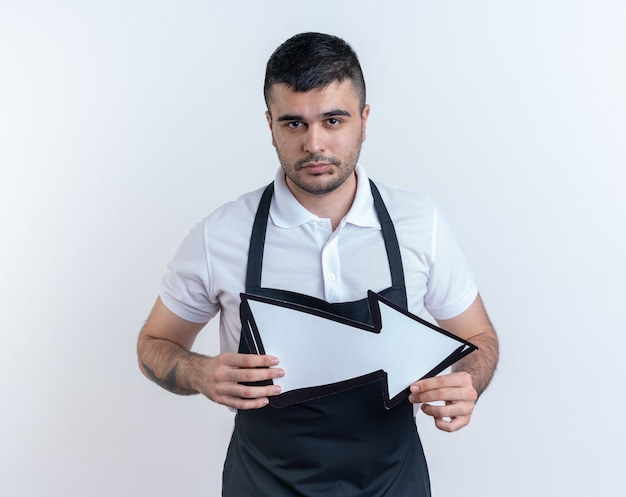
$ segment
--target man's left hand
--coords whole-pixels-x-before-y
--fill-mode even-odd
[[[453,432],[467,425],[470,421],[478,395],[472,383],[472,378],[468,372],[456,372],[449,374],[420,380],[410,385],[410,392],[409,401],[413,403],[422,403],[421,409],[426,414],[433,417],[438,429],[448,432]],[[429,403],[444,401],[445,405],[433,405]]]

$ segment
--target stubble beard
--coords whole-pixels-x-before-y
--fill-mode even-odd
[[[360,155],[362,140],[358,140],[353,149],[344,162],[335,157],[329,157],[319,154],[311,154],[299,160],[294,164],[290,164],[281,154],[277,148],[277,154],[283,170],[287,178],[299,189],[307,193],[314,195],[321,195],[329,193],[340,187],[353,173]],[[309,175],[305,173],[300,173],[306,164],[317,162],[328,163],[336,166],[327,172],[316,175]],[[319,181],[323,179],[326,181]]]

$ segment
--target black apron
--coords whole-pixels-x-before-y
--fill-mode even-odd
[[[353,389],[283,408],[266,407],[259,409],[238,411],[224,467],[222,496],[227,497],[427,497],[431,495],[426,463],[414,420],[412,403],[403,402],[388,410],[384,408],[380,380]],[[358,301],[332,304],[317,298],[293,292],[260,287],[266,230],[273,188],[271,183],[263,193],[252,230],[246,280],[246,292],[315,307],[351,319],[371,324],[367,298]],[[407,301],[401,256],[393,224],[376,186],[370,181],[374,203],[381,225],[391,273],[392,286],[377,293],[406,309]],[[250,353],[242,336],[239,352]],[[320,367],[327,367],[321,360]]]

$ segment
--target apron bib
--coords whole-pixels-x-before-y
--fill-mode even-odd
[[[413,406],[407,401],[388,410],[384,408],[380,380],[353,389],[282,408],[267,406],[261,409],[238,411],[224,467],[222,496],[227,497],[430,497],[430,486],[426,463],[413,416]],[[371,324],[367,298],[355,302],[332,303],[310,296],[288,291],[260,287],[266,230],[273,188],[271,183],[263,193],[252,229],[246,279],[246,293],[284,300],[320,309],[354,320]],[[401,256],[393,224],[376,186],[370,181],[374,204],[380,221],[391,274],[392,286],[378,293],[405,309],[407,302]],[[250,353],[243,338],[240,342],[239,353]]]

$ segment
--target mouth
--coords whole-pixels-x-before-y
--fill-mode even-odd
[[[323,174],[328,172],[334,165],[330,163],[320,162],[315,163],[308,163],[303,165],[302,169],[306,170],[309,174]]]
[[[312,175],[317,175],[332,172],[334,166],[339,166],[340,162],[333,157],[326,157],[319,155],[311,155],[297,162],[296,167],[297,170],[303,170]]]

